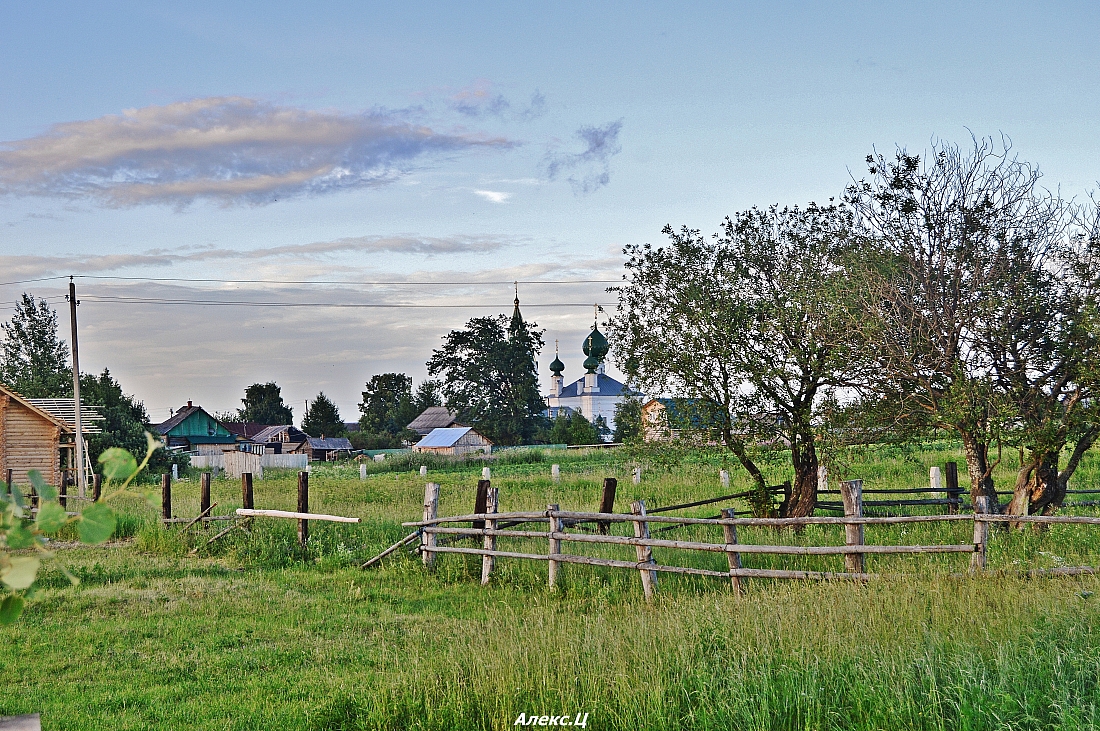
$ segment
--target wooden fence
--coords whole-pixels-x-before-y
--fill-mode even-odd
[[[481,583],[488,584],[496,559],[548,561],[548,585],[554,589],[563,563],[638,570],[645,597],[650,601],[657,591],[658,575],[663,572],[720,578],[730,581],[732,588],[740,593],[742,578],[834,580],[868,580],[876,576],[866,572],[866,555],[969,553],[971,574],[985,570],[990,524],[1000,522],[1100,524],[1100,518],[1079,516],[1008,516],[988,513],[988,498],[979,498],[978,513],[967,514],[876,517],[863,515],[862,480],[841,482],[840,489],[845,516],[817,516],[797,518],[739,518],[728,508],[718,518],[692,518],[657,515],[647,511],[644,501],[633,502],[630,513],[564,511],[553,503],[544,511],[498,512],[499,492],[484,481],[485,498],[483,511],[465,515],[437,517],[439,485],[431,482],[426,486],[423,519],[402,524],[417,530],[363,566],[369,566],[397,548],[419,537],[418,549],[426,567],[433,567],[436,554],[447,553],[482,556]],[[959,521],[973,523],[973,540],[963,544],[901,545],[874,545],[865,542],[865,526]],[[737,527],[745,526],[781,528],[823,524],[845,528],[845,544],[824,546],[744,544],[738,541]],[[744,568],[741,560],[744,553],[803,556],[844,555],[845,572]],[[729,569],[722,571],[657,563],[653,549],[671,549],[725,554]],[[653,524],[672,526],[714,526],[722,531],[722,542],[714,542],[656,539],[650,531]],[[635,561],[580,555],[562,550],[569,543],[635,547]],[[631,523],[634,536],[622,536],[576,530],[583,525],[607,525]],[[504,538],[540,542],[541,549],[523,552],[498,550],[497,540]],[[481,540],[481,547],[445,545],[441,537]],[[1049,570],[1054,574],[1092,573],[1090,566]],[[524,524],[546,524],[545,530],[517,530],[506,527]]]

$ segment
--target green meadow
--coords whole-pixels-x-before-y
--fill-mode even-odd
[[[441,554],[431,572],[404,549],[365,572],[358,565],[409,532],[400,523],[420,518],[424,487],[417,460],[376,464],[362,481],[356,465],[314,467],[309,477],[311,511],[362,517],[361,525],[311,522],[309,547],[300,548],[290,520],[262,519],[207,546],[208,539],[228,524],[161,528],[158,509],[132,498],[114,503],[122,515],[117,538],[98,548],[59,539],[57,553],[81,584],[72,587],[57,568],[47,567],[21,621],[0,630],[0,715],[40,712],[46,729],[512,729],[518,716],[587,716],[587,729],[1075,729],[1100,727],[1100,584],[1095,577],[1027,578],[1026,569],[1100,564],[1100,526],[992,531],[988,576],[969,577],[967,555],[868,556],[868,569],[881,577],[864,583],[748,580],[744,596],[733,595],[727,580],[661,574],[656,602],[645,604],[637,571],[564,565],[558,591],[547,590],[545,562],[498,559],[490,586],[481,587],[479,557]],[[502,511],[546,508],[596,510],[604,476],[619,478],[617,508],[623,512],[635,498],[655,507],[720,495],[718,454],[695,453],[646,462],[641,485],[633,485],[625,452],[508,452],[490,463]],[[962,458],[951,443],[939,443],[912,450],[881,448],[850,453],[834,469],[838,477],[864,478],[866,488],[926,486],[929,466]],[[427,479],[441,484],[440,515],[470,513],[482,464],[436,462]],[[973,525],[962,523],[867,527],[867,543],[968,543]],[[742,529],[744,543],[843,544],[842,527],[811,526],[804,530]],[[256,508],[296,509],[296,474],[270,472],[255,484]],[[746,567],[843,570],[843,558],[743,555]],[[653,549],[658,562],[723,570],[725,556]],[[194,474],[172,487],[176,516],[197,515],[199,480]],[[213,484],[214,513],[225,514],[240,506],[240,482],[218,479]],[[1100,458],[1092,454],[1076,475],[1074,488],[1099,487]],[[633,548],[571,544],[573,552],[633,560]],[[719,528],[681,528],[665,536],[718,541]],[[504,550],[546,551],[541,539],[500,541]],[[1013,484],[1010,463],[996,474],[1000,490]],[[731,492],[749,487],[745,474],[733,471]],[[705,518],[718,510],[707,505],[681,514]],[[561,482],[550,480],[550,463],[561,464]],[[773,466],[775,483],[786,479],[782,465]]]

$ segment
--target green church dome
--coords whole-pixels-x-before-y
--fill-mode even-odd
[[[585,340],[583,347],[583,351],[585,355],[594,358],[598,361],[602,361],[609,351],[609,345],[605,336],[594,326],[593,330]]]
[[[556,355],[554,360],[550,363],[550,369],[554,376],[561,376],[565,366],[558,356]]]
[[[595,373],[600,364],[600,360],[595,357],[590,355],[583,363],[583,365],[588,373]]]

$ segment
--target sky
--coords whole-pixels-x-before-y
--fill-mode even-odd
[[[237,408],[247,384],[276,380],[299,419],[305,402],[324,390],[353,421],[364,384],[373,374],[399,370],[421,382],[433,347],[472,317],[510,312],[516,284],[525,317],[546,331],[539,368],[546,389],[556,340],[570,381],[583,373],[581,345],[599,303],[601,326],[613,312],[627,244],[661,244],[666,223],[715,232],[725,216],[750,207],[828,200],[861,174],[870,151],[923,150],[939,139],[968,145],[971,136],[1007,137],[1018,156],[1040,166],[1044,184],[1068,197],[1085,197],[1100,178],[1099,6],[1092,3],[680,3],[279,3],[3,3],[0,12],[0,319],[24,291],[63,309],[68,275],[77,277],[82,370],[110,372],[160,420],[189,399],[215,412]]]

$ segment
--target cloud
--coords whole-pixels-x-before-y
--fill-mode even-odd
[[[475,190],[474,193],[479,196],[494,203],[504,203],[512,194],[507,192],[503,192],[486,190]]]
[[[44,256],[16,255],[0,256],[0,269],[6,278],[38,277],[58,274],[111,272],[137,267],[162,267],[181,264],[224,261],[246,261],[252,269],[261,262],[282,258],[293,258],[298,268],[306,258],[320,259],[333,254],[375,254],[390,253],[426,256],[487,253],[498,250],[516,241],[500,237],[471,235],[447,237],[427,237],[411,235],[346,237],[334,240],[256,249],[240,249],[183,247],[171,249],[156,249],[130,254],[78,254],[63,256]],[[318,269],[318,274],[332,273],[331,264]],[[285,262],[279,266],[285,270]]]
[[[448,100],[448,105],[455,111],[468,117],[475,118],[492,117],[514,119],[528,121],[540,117],[545,113],[546,101],[545,97],[538,89],[533,93],[527,105],[518,109],[501,93],[494,90],[490,82],[481,80],[469,87],[465,88],[454,94]]]
[[[446,134],[407,121],[400,113],[383,111],[354,114],[312,111],[239,97],[211,97],[159,106],[150,106],[92,120],[58,124],[36,137],[0,144],[0,194],[92,197],[114,207],[164,203],[181,206],[203,198],[221,203],[265,203],[282,197],[383,185],[415,167],[443,156],[479,149],[508,149],[516,144],[504,138],[464,133]]]
[[[610,183],[610,159],[621,151],[618,137],[622,127],[622,119],[601,126],[583,125],[574,135],[587,146],[582,152],[571,154],[549,152],[545,161],[546,174],[550,180],[554,180],[567,171],[573,171],[567,178],[577,195],[589,194]]]

